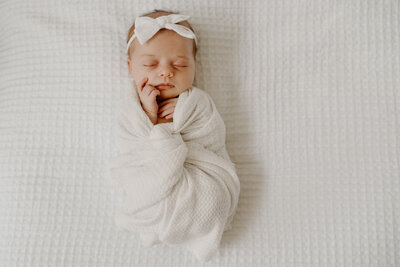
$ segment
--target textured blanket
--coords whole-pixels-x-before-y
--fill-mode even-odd
[[[400,0],[246,1],[231,0],[203,1],[172,0],[166,1],[117,0],[67,1],[1,0],[0,8],[0,267],[33,267],[248,267],[392,267],[400,265]],[[230,230],[223,233],[218,252],[204,265],[186,250],[163,244],[144,249],[137,233],[120,231],[115,227],[114,214],[122,205],[119,194],[110,189],[105,169],[110,159],[118,155],[112,131],[121,97],[130,87],[125,52],[127,32],[136,16],[154,9],[167,9],[190,15],[190,22],[199,38],[195,86],[204,89],[212,98],[226,126],[226,147],[240,179],[240,198]]]
[[[111,183],[123,194],[124,209],[116,218],[116,224],[121,229],[139,232],[144,246],[151,246],[161,242],[184,247],[190,251],[201,261],[207,261],[218,249],[223,231],[231,228],[230,223],[236,210],[240,188],[234,165],[231,161],[225,147],[225,125],[211,98],[205,91],[193,87],[180,94],[175,110],[173,122],[153,125],[141,107],[136,92],[123,99],[116,129],[116,139],[120,154],[109,163]]]

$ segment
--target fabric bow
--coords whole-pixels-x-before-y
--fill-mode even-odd
[[[194,40],[197,46],[197,39],[194,33],[188,28],[182,25],[176,24],[176,23],[187,20],[190,17],[186,15],[175,14],[171,14],[166,16],[162,16],[154,19],[146,16],[142,17],[137,17],[135,21],[135,28],[134,35],[130,39],[127,45],[127,52],[131,44],[136,36],[142,45],[156,34],[160,29],[165,28],[174,31],[184,37],[189,38]]]

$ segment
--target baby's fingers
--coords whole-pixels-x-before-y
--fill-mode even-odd
[[[156,89],[153,89],[150,94],[150,97],[152,97],[156,98],[156,96],[160,95],[160,91]]]
[[[162,106],[163,105],[159,105],[159,113],[160,113],[165,110],[172,107],[174,108],[175,106],[174,107],[173,103],[169,103],[164,105]]]
[[[140,85],[138,89],[140,92],[141,92],[146,85],[148,81],[148,77],[146,77],[142,79],[140,83]]]
[[[172,108],[169,108],[160,113],[159,112],[159,117],[163,117],[174,113],[174,107],[170,107]]]
[[[160,107],[169,103],[174,103],[176,104],[178,100],[178,98],[169,98],[169,99],[162,101],[164,102],[159,103],[159,105]]]
[[[145,96],[149,96],[151,95],[153,91],[160,91],[158,90],[154,87],[150,85],[146,85],[143,90],[142,92]]]

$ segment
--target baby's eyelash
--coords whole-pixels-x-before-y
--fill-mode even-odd
[[[184,68],[189,66],[186,65],[179,65],[175,64],[172,66],[177,67],[179,67]],[[149,65],[147,64],[143,64],[143,66],[148,67],[153,67],[157,65],[158,64],[153,64]]]

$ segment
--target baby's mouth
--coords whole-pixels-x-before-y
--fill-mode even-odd
[[[162,83],[164,84],[160,84],[155,86],[156,88],[161,90],[170,89],[174,87],[174,85],[167,83]]]

